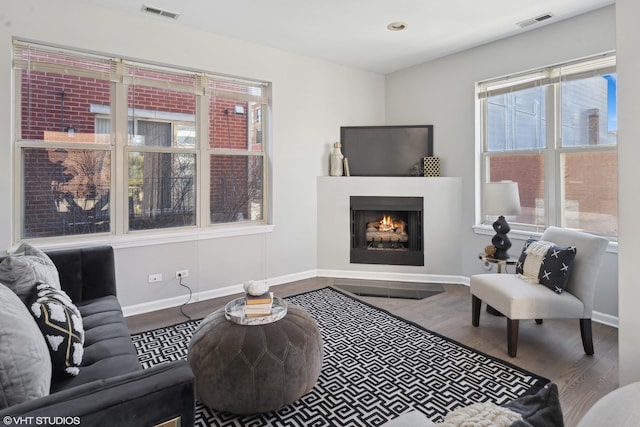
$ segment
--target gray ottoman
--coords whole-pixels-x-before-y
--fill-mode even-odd
[[[289,304],[286,316],[275,322],[262,325],[239,325],[226,319],[223,308],[204,318],[189,343],[188,360],[195,375],[198,400],[211,408],[238,414],[246,414],[273,411],[296,401],[314,386],[319,376],[322,363],[322,340],[315,320],[300,307]]]

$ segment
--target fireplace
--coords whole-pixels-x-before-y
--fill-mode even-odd
[[[350,263],[371,264],[408,265],[424,266],[423,237],[423,197],[390,197],[368,196],[350,196],[350,218],[351,238]]]

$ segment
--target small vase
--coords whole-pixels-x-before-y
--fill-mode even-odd
[[[330,176],[343,176],[343,161],[344,157],[341,151],[341,144],[338,142],[334,143],[334,148],[330,158]]]

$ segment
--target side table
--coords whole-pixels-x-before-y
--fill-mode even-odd
[[[503,267],[506,274],[506,267],[512,265],[517,265],[518,259],[514,258],[502,259],[498,259],[491,257],[486,254],[479,254],[479,259],[486,264],[497,264],[497,273],[503,273]],[[504,316],[500,312],[496,310],[492,307],[487,305],[486,311],[490,314],[498,316]]]
[[[515,258],[501,259],[497,259],[481,253],[478,258],[483,262],[489,264],[497,264],[497,273],[502,273],[503,268],[504,266],[506,271],[506,266],[512,265],[516,265],[519,259]]]

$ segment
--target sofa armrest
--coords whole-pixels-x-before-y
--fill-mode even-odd
[[[58,425],[55,417],[75,417],[67,419],[83,427],[104,426],[107,419],[109,425],[129,427],[151,427],[179,417],[181,427],[193,426],[195,417],[195,399],[194,376],[185,359],[173,362],[161,364],[148,369],[103,380],[95,381],[4,409],[0,413],[0,419],[7,416],[20,420],[20,425],[35,425],[39,426]]]
[[[114,250],[109,246],[95,246],[91,247],[46,251],[48,255],[56,266],[60,277],[61,287],[75,303],[111,295],[116,296],[116,284]]]

